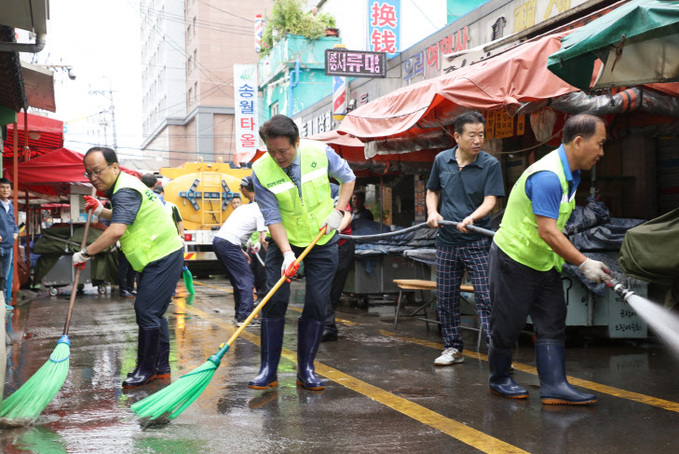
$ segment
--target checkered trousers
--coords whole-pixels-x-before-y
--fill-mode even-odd
[[[486,334],[486,339],[488,343],[489,321],[491,309],[487,272],[488,262],[489,239],[482,239],[463,246],[450,247],[444,246],[437,247],[436,257],[437,275],[437,307],[445,348],[455,347],[461,352],[463,348],[460,325],[460,286],[466,268],[474,289],[476,309],[482,328]]]

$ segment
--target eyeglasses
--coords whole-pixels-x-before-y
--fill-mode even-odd
[[[84,172],[84,176],[89,179],[96,177],[98,178],[101,173],[106,170],[106,168],[110,167],[113,163],[109,163],[107,166],[100,170],[96,171],[89,172],[87,171]]]

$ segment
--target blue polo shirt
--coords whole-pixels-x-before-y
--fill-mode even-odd
[[[505,193],[500,163],[497,159],[485,152],[480,152],[476,160],[460,169],[455,157],[456,147],[438,153],[435,159],[427,185],[427,189],[431,191],[440,191],[441,206],[439,212],[445,220],[459,222],[468,216],[480,206],[486,196],[504,197]],[[436,242],[437,246],[456,246],[483,239],[483,235],[476,233],[463,234],[454,227],[445,226],[439,229]],[[475,227],[490,228],[490,216],[474,221]]]
[[[562,190],[561,183],[558,176],[554,173],[550,171],[541,171],[530,176],[526,181],[525,190],[527,196],[532,203],[532,210],[534,214],[547,217],[554,219],[558,219],[560,205],[562,197]],[[564,175],[569,186],[569,199],[574,194],[581,179],[580,170],[571,172],[567,156],[563,144],[558,150],[559,156],[563,167]]]

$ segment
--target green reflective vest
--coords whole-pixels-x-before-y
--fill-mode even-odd
[[[138,179],[125,173],[121,172],[114,186],[113,194],[123,188],[129,188],[138,191],[142,196],[142,202],[133,224],[127,226],[126,231],[119,240],[123,251],[126,257],[135,271],[141,272],[149,262],[158,260],[182,248],[182,243],[178,236],[176,227],[172,219],[168,216],[162,203],[154,192],[148,188]]]
[[[285,172],[267,153],[255,162],[253,169],[262,186],[271,191],[277,199],[282,219],[282,223],[285,228],[290,244],[300,247],[306,247],[317,235],[321,226],[334,207],[328,175],[328,163],[325,144],[305,140],[301,140],[298,152],[300,157],[301,175],[301,199],[297,188]],[[334,235],[325,235],[316,243],[320,245],[327,243]]]
[[[528,177],[539,171],[549,171],[554,173],[559,177],[562,188],[562,195],[557,222],[558,229],[562,231],[575,205],[574,195],[569,198],[567,182],[558,150],[555,150],[530,166],[521,176],[510,193],[506,210],[499,229],[493,239],[500,249],[516,261],[524,265],[539,271],[547,271],[553,268],[560,272],[565,261],[548,246],[539,236],[536,217],[532,210],[532,201],[526,196],[525,187]]]

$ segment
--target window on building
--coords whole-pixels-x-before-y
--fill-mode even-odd
[[[192,24],[193,22],[193,36],[197,35],[196,34],[196,18],[194,15],[193,19]]]
[[[193,63],[192,58],[190,55],[188,58],[187,65],[187,69],[186,67],[187,72],[187,76],[190,75],[193,69]]]
[[[198,81],[194,82],[194,90],[195,102],[198,102],[199,93],[198,92]]]
[[[270,116],[273,116],[279,114],[279,104],[277,101],[270,106]]]
[[[197,69],[198,60],[197,55],[197,49],[195,49],[193,53],[194,69]]]
[[[189,106],[193,104],[193,88],[189,88],[187,96],[187,105],[189,105]]]

